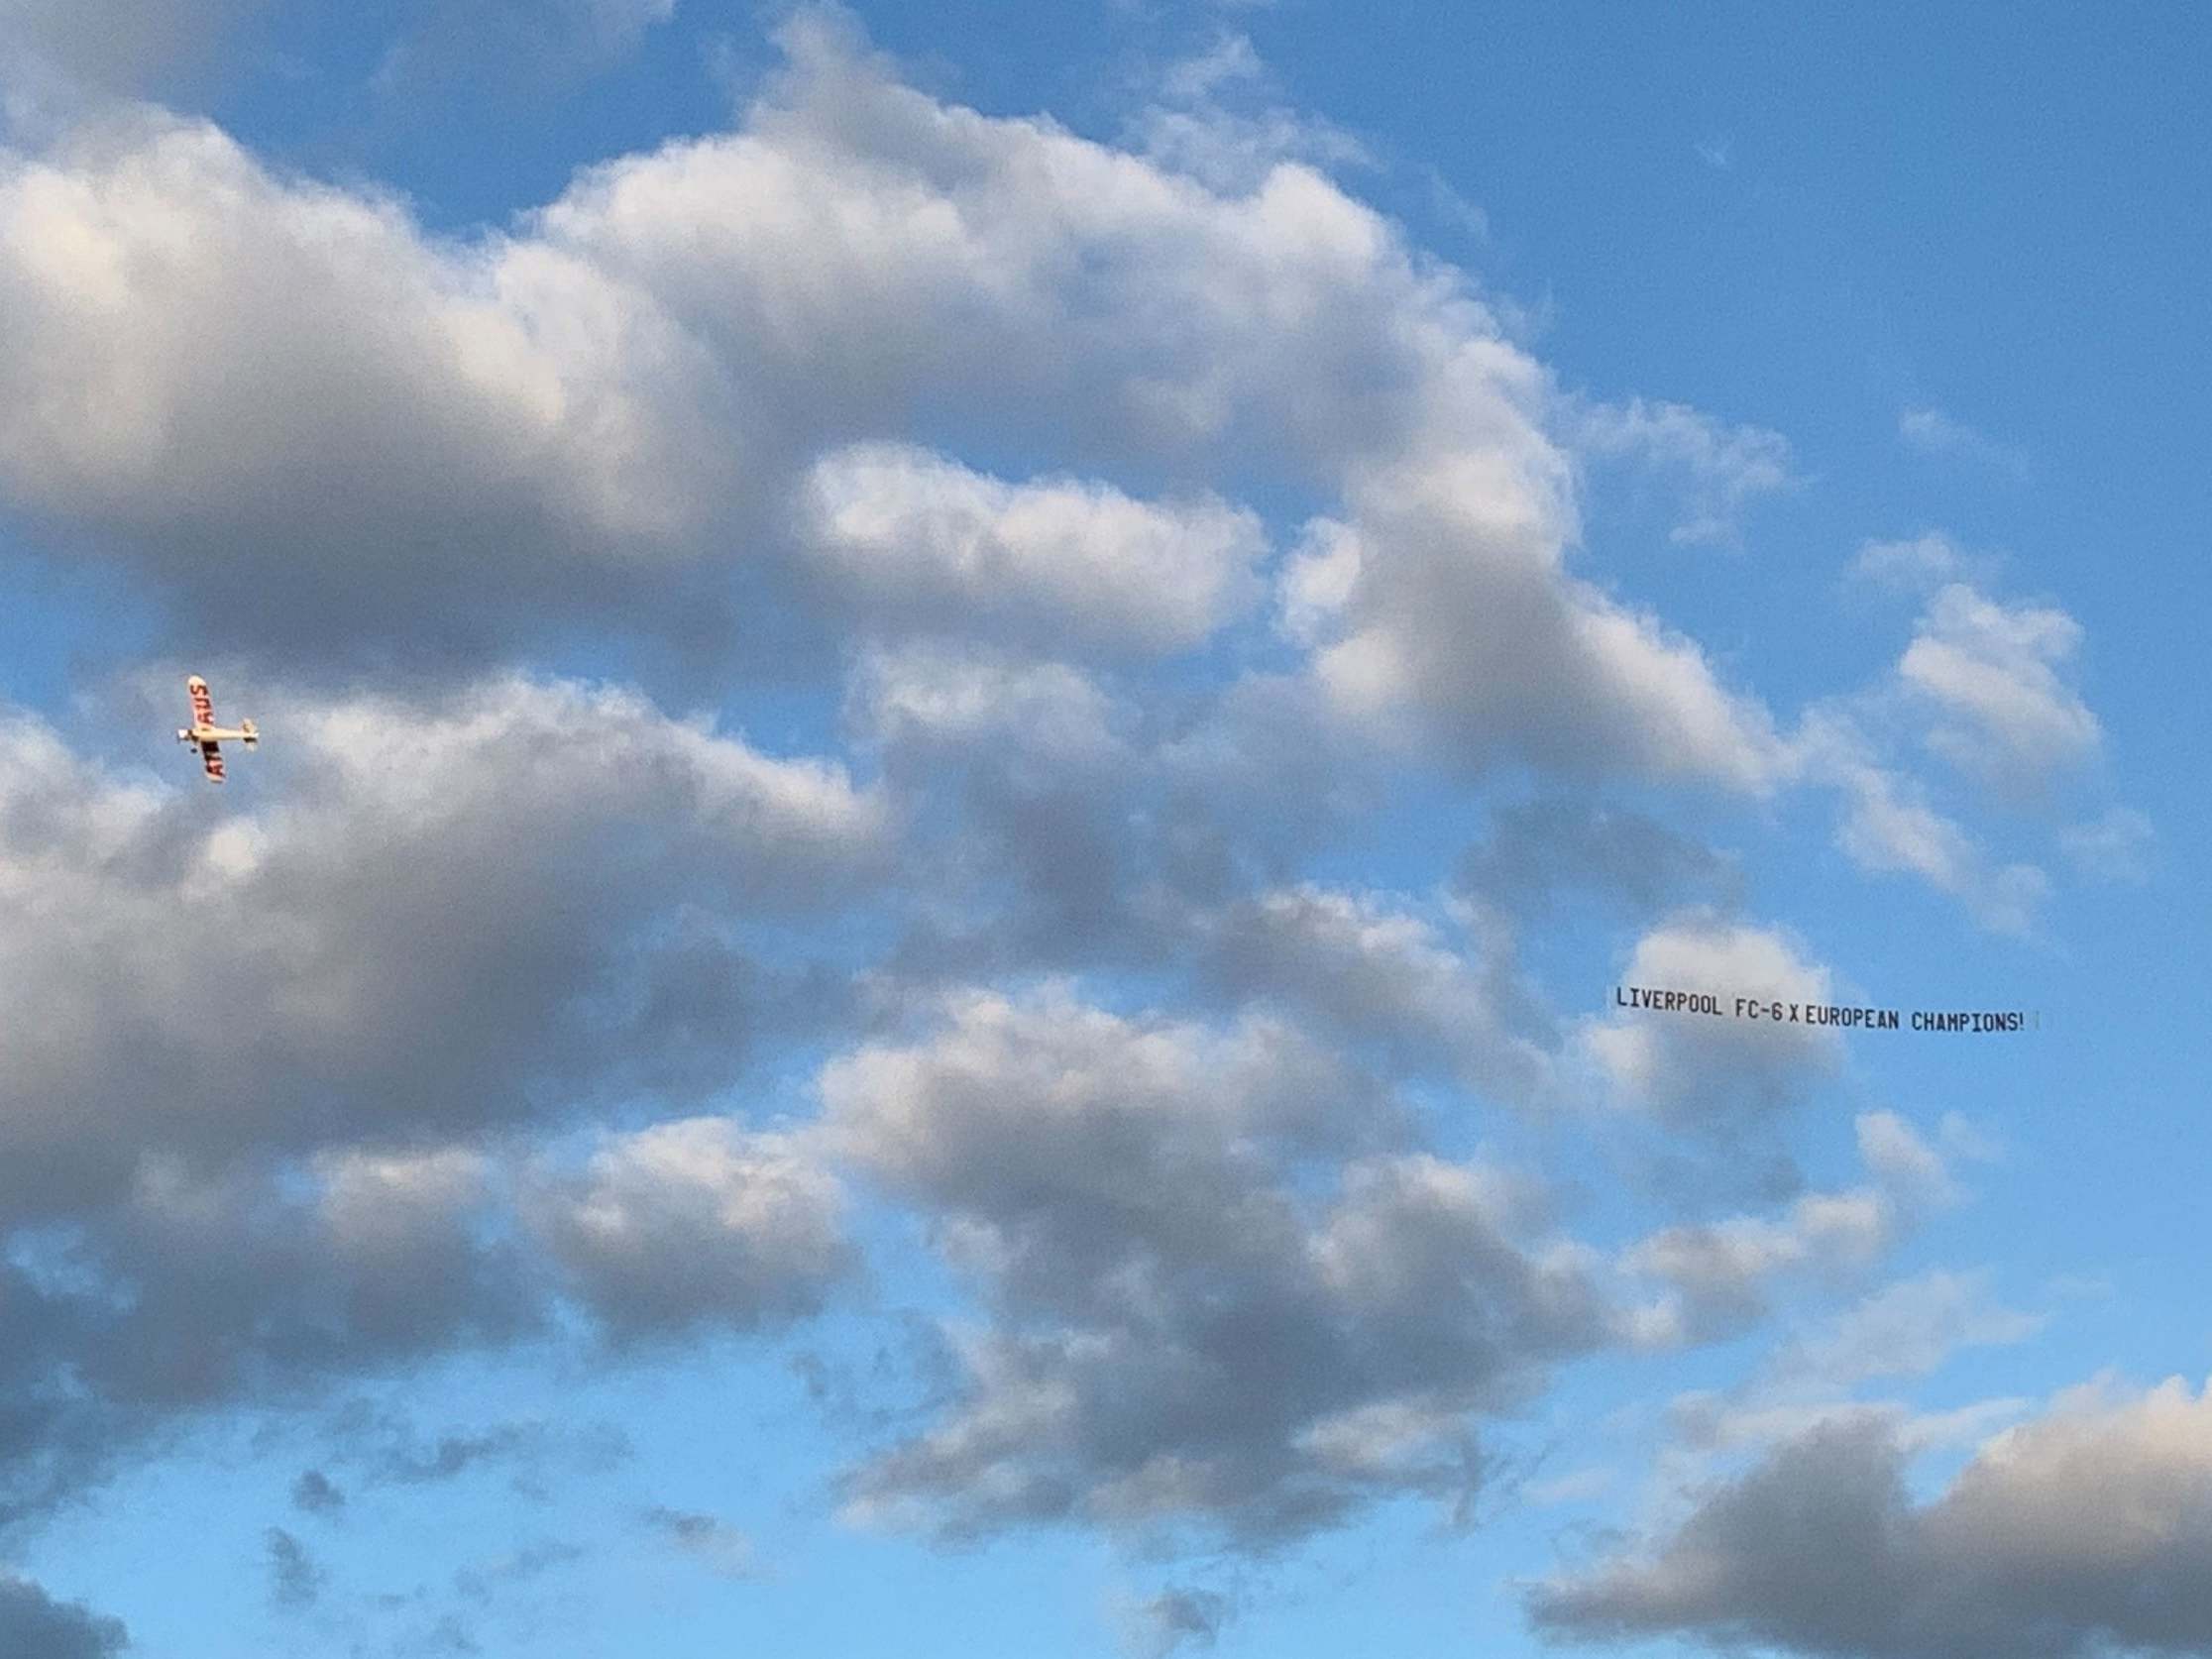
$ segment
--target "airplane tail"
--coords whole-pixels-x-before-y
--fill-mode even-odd
[[[255,746],[258,742],[258,729],[255,722],[251,719],[243,719],[240,723],[240,729],[243,734],[242,740],[248,746]]]

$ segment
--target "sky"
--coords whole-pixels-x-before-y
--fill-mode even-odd
[[[2212,1653],[2212,1331],[2199,1271],[2203,541],[2210,24],[2196,8],[2030,6],[1993,34],[1970,8],[1213,3],[719,6],[704,0],[0,2],[0,1651],[23,1659],[797,1654],[1284,1658],[1354,1652],[2034,1659]],[[265,735],[215,789],[173,740],[190,672]],[[1997,1031],[1913,1029],[1927,1012],[2021,1013]],[[1755,1012],[1895,1009],[1895,1031]],[[1712,995],[1715,1014],[1634,1005],[1629,989]]]

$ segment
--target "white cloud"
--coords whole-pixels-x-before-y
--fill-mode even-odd
[[[1425,736],[1463,765],[1512,753],[1570,772],[1617,770],[1762,793],[1789,771],[1764,710],[1721,685],[1700,649],[1563,569],[1575,522],[1569,459],[1544,428],[1556,404],[1542,368],[1506,340],[1462,277],[1414,254],[1396,228],[1303,164],[1278,160],[1239,186],[1209,186],[1039,120],[985,118],[902,86],[830,17],[805,11],[781,33],[791,62],[734,131],[600,166],[512,233],[459,245],[427,236],[398,204],[273,173],[209,127],[148,120],[0,167],[0,365],[19,393],[0,416],[0,492],[76,529],[238,637],[319,664],[406,640],[412,659],[457,656],[620,605],[636,625],[704,642],[810,607],[789,509],[806,483],[853,485],[864,454],[917,536],[841,544],[927,609],[977,601],[986,625],[1179,648],[1231,616],[1257,534],[1232,508],[1141,502],[1106,486],[1006,485],[866,445],[905,430],[917,405],[984,444],[1030,439],[1047,408],[1058,450],[1107,475],[1131,463],[1181,480],[1254,467],[1324,504],[1358,544],[1356,578],[1302,593],[1319,688],[1355,732]],[[1762,445],[1711,436],[1684,453],[1725,495],[1760,472]],[[979,585],[961,546],[1008,563],[1013,582]],[[1139,596],[1124,574],[1179,572],[1179,581]],[[1044,525],[1104,542],[1073,556]],[[1706,431],[1670,406],[1657,432]]]
[[[1839,791],[1846,809],[1836,831],[1836,845],[1859,867],[1870,872],[1910,874],[1961,902],[1981,925],[1993,932],[2023,937],[2031,932],[2049,883],[2042,869],[2024,862],[1997,866],[1959,824],[1933,808],[1921,782],[1878,761],[1855,719],[1833,708],[1814,710],[1803,722],[1796,747],[1807,773]]]
[[[1941,1157],[1894,1113],[1870,1111],[1854,1122],[1859,1153],[1871,1180],[1840,1190],[1809,1192],[1795,1199],[1780,1216],[1743,1215],[1719,1221],[1669,1226],[1623,1251],[1619,1265],[1628,1274],[1665,1284],[1666,1294],[1627,1315],[1633,1336],[1646,1346],[1666,1347],[1738,1331],[1766,1311],[1779,1280],[1802,1272],[1833,1280],[1846,1279],[1889,1254],[1928,1211],[1953,1201],[1958,1193]]]
[[[910,445],[867,445],[838,451],[815,463],[805,490],[807,536],[827,575],[848,599],[862,627],[898,631],[913,628],[984,639],[997,636],[1062,652],[1077,647],[1146,654],[1194,648],[1258,595],[1253,568],[1266,549],[1257,515],[1209,498],[1159,504],[1140,501],[1109,486],[1062,478],[1011,486]]]
[[[2062,830],[2059,838],[2061,847],[2082,873],[2109,881],[2140,882],[2147,879],[2157,832],[2149,816],[2130,808],[2113,807],[2098,819]]]
[[[1796,483],[1790,446],[1782,434],[1752,426],[1728,426],[1687,405],[1634,398],[1622,404],[1594,403],[1584,408],[1572,431],[1579,450],[1592,459],[1639,463],[1649,471],[1682,481],[1684,517],[1670,531],[1670,539],[1680,544],[1737,543],[1743,510],[1754,498],[1784,490]]]
[[[1936,1271],[1890,1285],[1868,1296],[1834,1320],[1826,1332],[1792,1347],[1777,1360],[1784,1378],[1845,1387],[1876,1378],[1916,1378],[1934,1373],[1959,1348],[2013,1344],[2038,1332],[2046,1322],[2042,1317],[1989,1305],[1987,1275]]]
[[[1960,769],[2015,792],[2034,793],[2096,755],[2102,740],[2099,722],[2059,673],[2078,648],[2083,630],[2063,609],[1995,603],[1966,585],[1953,583],[1936,592],[1897,669],[1904,684],[1936,708],[1940,719],[1929,741]]]
[[[1969,557],[1950,537],[1932,531],[1910,539],[1866,542],[1859,548],[1850,565],[1850,574],[1862,581],[1893,590],[1912,593],[1927,593],[1960,578],[1969,568]]]
[[[2025,480],[2031,471],[2026,451],[1997,442],[1965,422],[1934,406],[1907,406],[1899,413],[1899,435],[1909,446],[1933,455],[1960,457]]]

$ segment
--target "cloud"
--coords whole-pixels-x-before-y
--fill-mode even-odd
[[[605,1142],[580,1177],[544,1181],[524,1200],[525,1219],[608,1330],[622,1338],[667,1332],[708,1320],[742,1327],[811,1314],[857,1264],[842,1226],[843,1196],[834,1178],[790,1135],[747,1133],[725,1118],[700,1118],[668,1123]]]
[[[1910,539],[1863,542],[1847,568],[1853,578],[1895,591],[1928,594],[1962,577],[1969,570],[1969,557],[1950,537],[1932,531]]]
[[[1994,602],[1967,585],[1952,583],[1936,592],[1897,669],[1903,683],[1937,712],[1939,722],[1929,738],[1933,748],[1963,770],[2016,793],[2035,794],[2097,754],[2102,727],[2075,692],[2060,679],[2060,671],[2078,648],[2083,630],[2063,609]]]
[[[1074,469],[1235,481],[1330,504],[1287,580],[1305,594],[1317,688],[1358,736],[1424,734],[1464,765],[1511,754],[1574,773],[1613,769],[1760,793],[1787,770],[1763,709],[1721,686],[1699,648],[1562,568],[1574,524],[1571,461],[1545,429],[1554,401],[1543,368],[1507,342],[1460,276],[1415,255],[1397,228],[1303,164],[1277,160],[1245,184],[1211,186],[1038,119],[987,118],[902,86],[832,13],[802,11],[780,33],[789,60],[731,132],[598,166],[506,235],[434,239],[397,202],[274,173],[214,129],[147,116],[0,166],[0,370],[20,392],[0,419],[0,489],[66,553],[121,561],[179,607],[295,663],[449,664],[620,611],[634,630],[710,657],[739,629],[762,657],[827,648],[801,509],[810,487],[870,487],[911,534],[830,538],[832,571],[865,557],[893,611],[979,599],[996,627],[1177,647],[1230,616],[1255,534],[1243,508],[1190,488],[1147,504],[1108,485],[1005,484],[882,443],[923,407],[984,449],[1050,440]],[[981,591],[953,548],[984,522],[1018,580]],[[1129,561],[1200,577],[1188,598],[1132,593]],[[1703,475],[1748,477],[1718,439]],[[1038,524],[1085,538],[1078,557]]]
[[[645,1512],[645,1524],[654,1533],[717,1576],[733,1580],[750,1580],[761,1576],[753,1541],[745,1532],[712,1515],[657,1506]]]
[[[82,1604],[56,1602],[35,1584],[0,1569],[0,1650],[20,1659],[110,1659],[131,1646],[124,1624],[115,1619],[90,1612]]]
[[[0,783],[0,964],[19,985],[20,1018],[0,1034],[0,1214],[55,1210],[125,1189],[142,1161],[343,1144],[360,1134],[403,1142],[566,1110],[620,1085],[721,1082],[775,990],[730,935],[737,922],[833,904],[885,845],[885,807],[828,763],[766,758],[737,739],[666,718],[633,694],[502,676],[432,700],[286,697],[262,713],[271,736],[260,758],[284,772],[276,804],[217,809],[196,790],[108,774],[28,715],[7,722],[12,765]]]
[[[1928,454],[1962,458],[2025,481],[2032,470],[2025,450],[2002,444],[1940,409],[1926,405],[1903,408],[1899,417],[1899,436],[1910,446]]]
[[[1547,1102],[1555,1092],[1553,1057],[1532,999],[1511,979],[1511,961],[1498,952],[1487,960],[1461,953],[1436,924],[1388,902],[1384,895],[1346,893],[1304,884],[1265,892],[1203,921],[1205,970],[1234,1003],[1265,997],[1319,1019],[1345,1044],[1381,1046],[1398,1065],[1438,1071],[1469,1087],[1521,1106]]]
[[[2106,881],[2141,882],[2147,879],[2157,830],[2147,815],[2126,807],[2113,807],[2098,819],[2061,830],[2059,839],[2061,848],[2082,873]]]
[[[1754,498],[1784,490],[1797,483],[1790,446],[1782,434],[1752,426],[1731,427],[1686,405],[1635,398],[1623,404],[1592,404],[1585,408],[1573,432],[1580,451],[1596,460],[1639,462],[1648,471],[1682,480],[1684,517],[1670,530],[1670,540],[1679,544],[1737,544],[1743,510]]]
[[[1593,893],[1640,918],[1731,883],[1732,867],[1720,854],[1632,810],[1599,806],[1564,797],[1547,796],[1493,810],[1488,836],[1468,849],[1460,868],[1459,887],[1523,919],[1548,915],[1563,894]]]
[[[1373,167],[1377,164],[1367,145],[1349,130],[1281,103],[1277,84],[1246,35],[1223,30],[1206,50],[1168,64],[1159,78],[1153,99],[1125,123],[1125,141],[1161,167],[1198,179],[1213,189],[1231,192],[1252,189],[1282,162],[1301,162],[1323,168]]]
[[[307,1469],[294,1481],[291,1491],[291,1499],[295,1507],[306,1513],[325,1514],[334,1513],[343,1508],[346,1501],[345,1492],[321,1469]]]
[[[337,1379],[543,1331],[562,1307],[588,1316],[580,1330],[638,1335],[663,1317],[760,1325],[811,1308],[835,1256],[815,1198],[831,1189],[761,1140],[700,1122],[584,1144],[584,1174],[524,1148],[604,1099],[643,1088],[666,1110],[729,1081],[774,1014],[778,980],[736,939],[832,909],[884,850],[885,806],[822,763],[773,759],[623,693],[505,677],[422,699],[281,697],[258,776],[227,800],[102,769],[30,716],[9,717],[12,765],[0,788],[0,958],[21,981],[19,1019],[0,1033],[0,1224],[18,1232],[0,1286],[0,1521],[42,1510],[166,1421],[234,1403],[304,1403]],[[729,1156],[668,1173],[655,1154],[680,1145],[702,1160],[719,1144]],[[788,1222],[821,1254],[775,1256],[776,1227]],[[637,1260],[637,1239],[691,1253],[664,1265]],[[518,1131],[520,1148],[478,1139]]]
[[[1665,1635],[1850,1659],[2080,1659],[2112,1650],[2182,1654],[2211,1644],[2212,1393],[2192,1395],[2178,1378],[2138,1395],[2094,1385],[2059,1397],[2046,1412],[1986,1442],[1944,1491],[1918,1503],[1907,1489],[1907,1452],[1894,1423],[1875,1416],[1824,1424],[1775,1450],[1745,1475],[1705,1493],[1687,1520],[1629,1554],[1537,1587],[1529,1602],[1538,1630],[1558,1640],[1616,1641]]]
[[[270,1527],[265,1534],[273,1605],[289,1612],[303,1610],[316,1604],[328,1576],[297,1537],[278,1527]]]
[[[1622,1254],[1622,1267],[1631,1274],[1664,1282],[1668,1293],[1630,1318],[1637,1337],[1648,1347],[1703,1341],[1739,1332],[1767,1312],[1775,1286],[1785,1275],[1806,1272],[1837,1280],[1859,1272],[1891,1251],[1926,1213],[1954,1200],[1957,1191],[1942,1157],[1894,1113],[1880,1111],[1861,1114],[1854,1125],[1859,1154],[1871,1179],[1857,1186],[1797,1196],[1779,1217],[1752,1215],[1671,1226],[1644,1238]]]
[[[1693,911],[1662,923],[1638,938],[1622,975],[1622,984],[1711,994],[1717,997],[1724,1017],[1632,1011],[1584,1022],[1579,1045],[1616,1099],[1675,1127],[1709,1131],[1770,1119],[1840,1065],[1842,1044],[1833,1029],[1797,1022],[1733,1018],[1735,998],[1803,1007],[1844,1002],[1826,968],[1806,959],[1802,945],[1787,934]]]
[[[90,103],[167,88],[219,57],[226,41],[239,26],[267,8],[267,0],[12,0],[0,10],[0,107],[12,121],[35,128],[66,120]]]
[[[916,630],[1051,649],[1151,654],[1196,647],[1259,594],[1253,568],[1266,546],[1257,515],[1205,498],[1165,505],[1139,501],[1109,486],[1061,478],[1011,486],[911,446],[881,444],[842,449],[815,463],[805,489],[806,533],[827,579],[848,598],[862,628],[893,632]]]
[[[1845,809],[1834,838],[1839,849],[1864,871],[1913,875],[1961,902],[1981,926],[2000,935],[2025,936],[2033,931],[2038,910],[2049,887],[2043,869],[2028,863],[1995,864],[1960,825],[1929,805],[1926,787],[1914,778],[1880,762],[1855,718],[1836,708],[1822,708],[1807,715],[1798,740],[1807,773],[1831,785],[1841,795]]]
[[[1839,1316],[1822,1336],[1795,1346],[1777,1361],[1783,1375],[1845,1387],[1875,1378],[1924,1376],[1934,1372],[1961,1347],[2009,1345],[2034,1334],[2046,1323],[2041,1317],[1992,1306],[1987,1302],[1988,1275],[1936,1271],[1882,1288]]]
[[[831,1134],[849,1159],[893,1196],[931,1218],[939,1250],[982,1292],[988,1323],[949,1326],[961,1380],[934,1425],[870,1458],[848,1478],[850,1513],[958,1536],[1072,1519],[1139,1530],[1194,1524],[1245,1547],[1306,1533],[1393,1493],[1463,1499],[1483,1479],[1473,1419],[1520,1397],[1550,1362],[1604,1343],[1604,1320],[1584,1255],[1556,1240],[1523,1243],[1533,1224],[1525,1191],[1495,1169],[1408,1153],[1356,1155],[1320,1191],[1302,1195],[1297,1173],[1327,1152],[1390,1130],[1387,1102],[1364,1099],[1310,1043],[1264,1019],[1222,1032],[1165,1021],[1125,1019],[1051,993],[1019,1003],[979,992],[955,1003],[942,1030],[914,1046],[873,1046],[830,1064],[821,1081]]]
[[[1283,613],[1295,634],[1316,647],[1313,672],[1339,718],[1384,737],[1417,737],[1469,769],[1509,756],[1569,778],[1620,774],[1761,795],[1788,779],[1792,763],[1763,707],[1722,687],[1699,646],[1560,570],[1568,510],[1561,459],[1531,426],[1519,432],[1495,409],[1469,416],[1473,430],[1493,433],[1495,453],[1470,449],[1404,461],[1362,481],[1353,493],[1357,518],[1316,520],[1282,573]]]
[[[1218,1593],[1193,1587],[1170,1586],[1130,1608],[1126,1619],[1125,1648],[1139,1659],[1164,1659],[1180,1650],[1211,1649],[1234,1612],[1228,1598]]]
[[[466,86],[480,98],[491,81],[511,93],[515,85],[556,86],[608,64],[634,49],[648,31],[671,20],[677,0],[482,0],[462,9],[418,3],[407,9],[415,14],[387,49],[372,84],[385,97],[404,98]],[[488,61],[499,65],[497,77],[483,74]]]

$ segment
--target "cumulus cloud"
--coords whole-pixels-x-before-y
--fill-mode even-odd
[[[1266,997],[1322,1020],[1345,1044],[1379,1045],[1397,1066],[1434,1070],[1494,1098],[1521,1105],[1549,1103],[1556,1092],[1548,1024],[1512,976],[1512,962],[1500,949],[1482,954],[1457,947],[1437,924],[1374,894],[1347,893],[1305,884],[1265,892],[1203,920],[1207,971],[1236,1002]]]
[[[735,738],[666,718],[633,694],[502,677],[427,703],[369,696],[330,701],[291,697],[261,758],[285,772],[277,804],[220,809],[198,792],[105,772],[30,716],[11,717],[0,798],[0,963],[19,986],[19,1018],[0,1035],[0,1207],[20,1214],[119,1191],[146,1155],[209,1158],[271,1147],[308,1148],[365,1134],[396,1142],[572,1107],[620,1082],[719,1083],[742,1048],[766,980],[730,935],[739,920],[817,909],[880,853],[886,829],[883,804],[820,761],[768,759]]]
[[[827,576],[856,608],[861,627],[894,631],[916,629],[985,640],[996,635],[1061,652],[1084,646],[1111,651],[1153,653],[1195,647],[1258,594],[1253,568],[1266,546],[1257,515],[1208,498],[1170,504],[1140,501],[1109,486],[1066,479],[1007,484],[911,446],[871,445],[837,451],[815,464],[805,490],[806,533]]]
[[[1939,720],[1929,740],[1936,751],[1966,772],[2018,793],[2034,794],[2095,755],[2102,740],[2100,722],[2060,675],[2083,637],[2079,624],[2057,608],[2003,604],[1955,582],[1936,592],[1897,669],[1903,684],[1934,707]]]
[[[1459,868],[1460,889],[1524,920],[1545,916],[1569,894],[1592,894],[1640,919],[1731,885],[1732,867],[1720,854],[1638,812],[1546,795],[1494,810],[1487,836],[1469,848]]]
[[[233,1402],[301,1400],[336,1379],[541,1330],[564,1292],[610,1334],[705,1317],[749,1326],[809,1308],[835,1253],[775,1255],[781,1224],[825,1245],[824,1184],[766,1142],[695,1125],[603,1144],[580,1177],[550,1166],[523,1177],[541,1233],[515,1225],[513,1156],[472,1141],[501,1128],[541,1131],[617,1092],[649,1087],[667,1104],[729,1082],[778,996],[736,935],[823,912],[883,850],[884,806],[822,763],[771,759],[703,725],[672,721],[630,694],[504,677],[426,700],[291,698],[262,756],[271,773],[222,798],[101,768],[32,717],[10,716],[11,766],[0,786],[0,950],[24,1016],[0,1032],[0,1220],[14,1247],[0,1282],[0,1521],[41,1509],[164,1420]],[[656,1302],[636,1237],[689,1252]],[[656,1152],[728,1155],[668,1175]]]
[[[1283,487],[1334,505],[1285,579],[1305,609],[1318,684],[1345,720],[1430,736],[1466,764],[1504,752],[1574,772],[1610,768],[1761,792],[1788,769],[1763,709],[1720,684],[1699,648],[1563,568],[1575,524],[1568,455],[1549,434],[1549,381],[1454,275],[1416,257],[1397,228],[1301,163],[1277,161],[1247,184],[1212,186],[1038,120],[987,118],[904,87],[833,16],[811,10],[781,31],[790,63],[731,132],[600,166],[513,232],[461,244],[428,237],[397,203],[272,172],[212,128],[147,118],[0,166],[0,364],[20,392],[0,421],[0,492],[56,526],[59,546],[99,548],[272,652],[434,662],[622,606],[641,627],[704,644],[740,619],[763,640],[809,613],[805,524],[832,574],[861,565],[893,610],[976,604],[986,623],[1158,648],[1187,645],[1234,612],[1258,530],[1233,502],[1143,503],[1106,485],[1003,484],[884,441],[924,402],[982,444],[1034,441],[1045,412],[1069,463]],[[1136,572],[1180,576],[1139,595]]]
[[[1338,714],[1385,735],[1420,738],[1468,768],[1508,756],[1569,777],[1614,772],[1763,795],[1789,778],[1792,762],[1763,706],[1722,686],[1698,645],[1566,573],[1561,563],[1570,523],[1560,457],[1511,398],[1534,390],[1519,373],[1496,390],[1503,407],[1484,409],[1471,429],[1489,434],[1494,450],[1460,449],[1376,470],[1351,493],[1357,518],[1315,522],[1282,574],[1285,622],[1316,647],[1314,674]]]
[[[1943,1157],[1893,1112],[1862,1113],[1854,1124],[1859,1154],[1871,1179],[1856,1186],[1798,1195],[1779,1216],[1749,1215],[1667,1227],[1624,1251],[1621,1264],[1629,1273],[1666,1284],[1668,1293],[1632,1316],[1636,1334],[1647,1344],[1664,1346],[1739,1332],[1767,1311],[1776,1284],[1787,1275],[1804,1272],[1837,1280],[1864,1269],[1891,1251],[1923,1216],[1956,1196]]]
[[[979,993],[957,1002],[941,1032],[915,1045],[870,1047],[831,1064],[822,1078],[831,1135],[883,1188],[933,1218],[939,1249],[982,1290],[990,1322],[950,1328],[961,1380],[936,1424],[868,1459],[848,1480],[851,1512],[957,1535],[1071,1519],[1142,1529],[1192,1522],[1245,1545],[1301,1534],[1390,1493],[1464,1498],[1483,1477],[1474,1419],[1519,1398],[1548,1363],[1605,1341],[1604,1317],[1585,1254],[1536,1236],[1525,1189],[1491,1167],[1389,1150],[1356,1156],[1319,1194],[1302,1194],[1297,1175],[1321,1154],[1390,1130],[1392,1117],[1307,1043],[1270,1021],[1221,1032],[1164,1021],[1125,1019],[1053,994],[1019,1003]]]
[[[1825,1423],[1774,1451],[1747,1473],[1705,1493],[1687,1520],[1629,1554],[1537,1587],[1529,1604],[1539,1629],[1557,1639],[1610,1641],[1667,1635],[1844,1659],[2085,1659],[2110,1651],[2187,1654],[2212,1643],[2212,1392],[2195,1394],[2178,1378],[2141,1394],[2095,1385],[2060,1396],[2046,1412],[1986,1442],[1944,1491],[1923,1503],[1907,1488],[1908,1452],[1894,1422],[1873,1416]]]
[[[1622,972],[1622,983],[1652,989],[1707,993],[1718,997],[1723,1016],[1626,1011],[1584,1023],[1580,1046],[1617,1099],[1675,1126],[1708,1129],[1768,1119],[1840,1064],[1842,1043],[1832,1028],[1788,1019],[1787,1008],[1842,1003],[1827,968],[1807,959],[1802,945],[1785,933],[1693,911],[1661,924],[1639,938]],[[1732,1018],[1737,997],[1786,1008],[1782,1020]]]
[[[703,1118],[661,1125],[603,1144],[581,1176],[543,1185],[527,1202],[525,1214],[592,1310],[618,1337],[669,1331],[710,1318],[739,1326],[814,1312],[829,1289],[851,1272],[856,1264],[842,1228],[842,1194],[831,1176],[788,1135],[746,1133],[724,1118]]]
[[[131,0],[125,5],[99,0],[9,0],[0,7],[0,108],[15,121],[35,125],[63,120],[89,102],[162,90],[215,58],[229,33],[267,7],[267,0]]]

